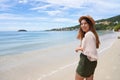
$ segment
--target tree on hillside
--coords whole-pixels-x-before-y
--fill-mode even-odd
[[[120,24],[119,24],[114,27],[114,31],[119,31],[120,29]]]

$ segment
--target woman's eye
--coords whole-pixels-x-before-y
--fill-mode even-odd
[[[85,25],[87,23],[83,23],[80,25]]]

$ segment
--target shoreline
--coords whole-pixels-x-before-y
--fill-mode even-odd
[[[16,47],[12,47],[12,45],[9,49],[9,47],[5,49],[4,50],[5,45],[4,47],[3,45],[3,51],[1,47],[1,51],[0,56],[13,55],[19,54],[32,52],[37,51],[38,51],[42,50],[56,47],[65,45],[69,45],[71,43],[75,43],[73,42],[77,43],[75,42],[79,43],[79,40],[75,39],[77,40],[73,39],[75,40],[70,40],[70,42],[68,38],[68,42],[64,41],[53,43],[53,46],[51,43],[47,45],[46,42],[44,47],[43,43],[41,46],[39,43],[39,45],[35,43],[36,44],[31,45],[27,46],[29,45],[23,43],[24,45],[19,46],[19,45]],[[102,37],[107,37],[108,36],[109,38],[109,35],[113,35],[112,36],[116,33],[114,32],[109,32],[105,33],[104,31],[105,34],[99,36]],[[71,39],[75,38],[77,37],[74,37]],[[22,44],[21,42],[20,44]],[[43,44],[43,48],[42,46]]]

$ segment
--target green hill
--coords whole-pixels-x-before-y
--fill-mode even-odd
[[[115,26],[120,23],[120,15],[116,16],[110,18],[98,20],[96,21],[96,25],[95,26],[97,30],[110,30],[114,29]]]
[[[113,30],[115,26],[118,26],[116,25],[120,24],[120,15],[115,16],[110,18],[97,20],[94,22],[96,22],[95,26],[96,30]],[[76,25],[76,26],[67,27],[61,28],[57,28],[49,30],[46,31],[67,31],[78,30],[80,25]]]

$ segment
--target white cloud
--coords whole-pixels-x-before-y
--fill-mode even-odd
[[[13,6],[11,5],[1,3],[0,6],[0,11],[4,11],[8,10]]]
[[[5,3],[11,0],[0,0],[0,3]]]
[[[12,6],[4,4],[0,4],[0,11],[8,10],[8,9]]]
[[[28,3],[28,0],[19,0],[18,3]]]
[[[5,14],[0,14],[0,20],[4,20],[13,21],[15,20],[15,23],[13,23],[14,25],[17,21],[17,23],[21,23],[18,21],[20,20],[24,22],[24,21],[28,22],[24,24],[28,24],[29,22],[30,21],[34,21],[32,22],[36,23],[40,21],[51,22],[61,22],[59,23],[63,22],[67,22],[74,23],[76,22],[76,20],[68,18],[57,18],[57,17],[50,19],[52,18],[44,17],[27,17],[19,15],[12,14],[4,13]],[[59,10],[58,12],[58,13],[57,13],[57,10],[56,12],[51,12],[53,13],[49,12],[51,13],[47,12],[52,16],[52,15],[56,15],[57,14],[59,13]],[[9,21],[8,24],[10,23]],[[0,24],[2,24],[1,22]],[[6,22],[5,21],[5,23],[6,23]],[[55,13],[56,13],[56,14],[55,14]]]
[[[68,13],[67,10],[69,10],[71,8],[82,8],[80,7],[84,4],[85,0],[59,0],[61,1],[57,0],[33,0],[34,4],[32,4],[33,6],[34,7],[29,10],[37,10],[37,12],[38,12],[42,13],[40,12],[44,13],[44,12],[48,14],[50,16],[59,16],[57,15],[62,16],[66,16],[64,15]],[[43,5],[39,4],[39,1],[41,4],[41,2],[48,3]],[[46,8],[48,8],[53,8],[50,10]]]
[[[58,6],[54,4],[46,4],[46,5],[34,7],[29,10],[37,10],[37,12],[42,13],[46,13],[50,16],[57,16],[55,15],[59,16],[57,15],[61,16],[65,15],[67,10],[70,9],[68,7],[64,7]],[[49,9],[50,8],[52,9]]]
[[[82,5],[84,4],[85,0],[45,0],[43,1],[51,4],[55,4],[59,6],[64,6],[72,8],[78,8]]]
[[[17,0],[0,0],[0,11],[7,11],[11,9],[12,7],[16,5]]]
[[[77,21],[77,20],[66,18],[56,18],[52,20],[55,22],[63,22],[72,23],[76,23]]]
[[[29,9],[32,10],[36,10],[45,9],[49,7],[51,7],[51,5],[43,5],[45,6],[40,6]]]
[[[43,1],[49,3],[53,5],[54,3],[54,5],[63,6],[71,8],[85,8],[85,5],[88,9],[88,7],[90,8],[94,7],[95,8],[101,9],[99,8],[107,9],[111,9],[120,7],[120,5],[117,1],[116,3],[114,0],[109,1],[111,0],[59,0],[61,1],[57,0],[45,0]]]
[[[115,2],[116,1],[112,1],[100,0],[98,1],[92,0],[90,1],[95,4],[96,7],[97,5],[97,8],[101,9],[99,8],[108,9],[120,8],[120,4]]]
[[[0,14],[0,20],[34,20],[32,21],[37,20],[47,20],[49,18],[43,17],[27,17],[19,15],[12,14],[4,13],[5,14]]]
[[[106,18],[111,17],[115,15],[118,15],[120,13],[120,9],[119,11],[120,7],[119,3],[113,0],[98,0],[100,1],[91,0],[92,3],[96,5],[93,6],[93,8],[91,8],[92,11],[87,10],[99,19],[100,18]],[[119,2],[120,2],[120,1],[119,0]]]
[[[118,2],[117,2],[113,0],[109,1],[111,0],[88,0],[87,4],[86,2],[82,9],[80,9],[80,12],[75,13],[77,14],[73,14],[70,16],[80,17],[78,16],[85,15],[90,15],[94,17],[95,19],[99,19],[111,17],[115,15],[118,15],[120,12],[119,8],[120,10],[120,4],[119,6],[120,1]]]
[[[54,10],[56,11],[44,11],[46,12],[51,16],[53,16],[58,15],[63,13],[63,12],[59,10]]]
[[[69,12],[69,10],[76,9],[79,11],[76,13],[75,14],[76,15],[78,14],[78,16],[80,16],[79,14],[83,15],[89,14],[90,15],[103,15],[110,14],[111,11],[116,10],[115,12],[118,12],[116,13],[120,12],[120,10],[118,10],[120,7],[119,3],[113,0],[59,0],[61,1],[57,0],[33,0],[38,2],[42,2],[49,3],[42,6],[38,5],[37,7],[32,8],[32,10],[38,10],[38,12],[47,12],[50,16],[54,16],[59,15],[65,16],[66,12],[67,12],[69,16],[74,15],[74,14],[75,13]],[[51,8],[49,7],[55,8],[52,10],[47,10],[47,8]],[[62,8],[60,7],[63,6]],[[46,10],[41,10],[44,9]]]
[[[39,6],[42,6],[40,4],[38,5],[38,2],[44,2],[44,3],[47,3],[55,7],[58,7],[58,6],[64,6],[64,7],[68,7],[68,8],[81,8],[81,6],[83,6],[85,3],[87,3],[87,0],[32,0],[32,2],[34,2],[35,3],[34,6],[36,6],[36,4]],[[36,2],[36,3],[35,2]],[[44,6],[43,7],[44,7]]]

